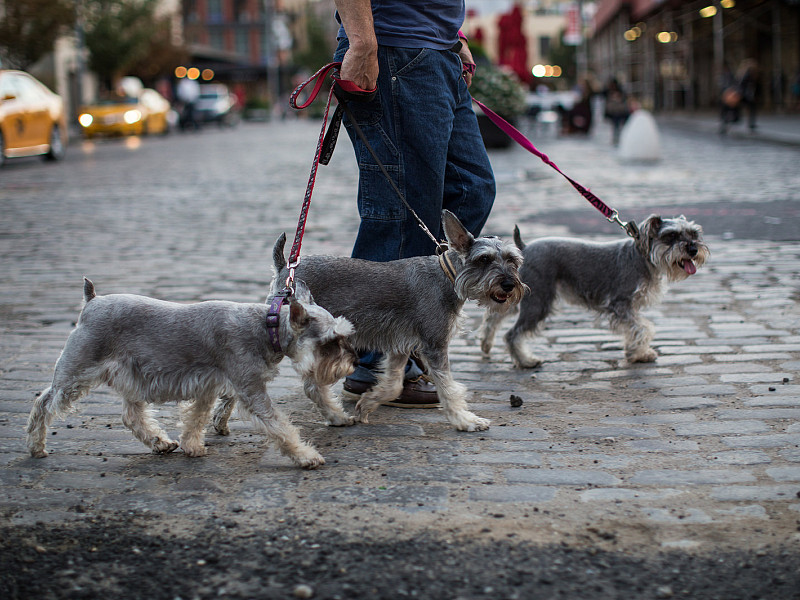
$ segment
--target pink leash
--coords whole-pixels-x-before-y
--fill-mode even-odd
[[[630,237],[638,238],[638,229],[635,223],[631,221],[626,223],[620,220],[617,210],[609,207],[587,188],[565,174],[548,156],[537,149],[529,139],[524,136],[521,132],[481,102],[473,98],[473,102],[477,104],[488,118],[513,140],[523,148],[538,157],[546,164],[551,167],[560,174],[587,200],[605,216],[609,222],[615,222],[626,231]]]

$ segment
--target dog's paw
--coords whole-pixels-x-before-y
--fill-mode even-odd
[[[31,456],[34,458],[44,458],[48,456],[48,452],[46,450],[42,449],[43,450],[31,450]]]
[[[229,427],[227,423],[213,423],[213,427],[216,434],[222,436],[230,436],[230,431]]]
[[[207,455],[207,449],[203,446],[196,447],[192,446],[193,447],[182,447],[186,456],[194,458],[198,457],[202,457]]]
[[[629,362],[634,363],[648,363],[655,362],[658,357],[657,351],[651,348],[629,355],[628,357]]]
[[[473,413],[467,411],[453,416],[450,420],[451,422],[458,430],[472,432],[488,430],[490,426],[490,421],[491,420],[479,417]]]
[[[526,355],[524,356],[518,356],[513,358],[513,362],[515,367],[522,369],[531,369],[539,367],[543,363],[542,359],[534,355]]]
[[[337,427],[341,427],[352,426],[357,422],[356,417],[343,413],[339,415],[334,415],[328,418],[327,421],[329,426]]]
[[[314,448],[309,447],[302,452],[302,453],[292,456],[293,461],[301,468],[309,470],[315,469],[325,464],[325,460]]]
[[[153,444],[152,448],[154,453],[159,454],[167,454],[172,452],[177,449],[179,445],[177,442],[167,439],[157,439]]]

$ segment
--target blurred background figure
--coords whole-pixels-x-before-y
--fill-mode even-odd
[[[757,107],[760,97],[760,84],[758,78],[758,63],[753,59],[745,59],[740,65],[737,71],[737,80],[743,108],[747,110],[748,122],[748,126],[751,131],[756,129],[756,115]]]
[[[627,95],[621,85],[616,78],[612,78],[609,82],[604,92],[605,98],[605,105],[604,114],[605,118],[611,122],[612,128],[612,143],[616,146],[619,142],[620,131],[630,115],[630,109]]]
[[[180,112],[180,129],[185,130],[190,127],[194,130],[199,130],[199,123],[195,113],[196,103],[200,96],[200,86],[197,81],[188,77],[184,77],[179,80],[176,91],[176,95],[182,106]]]
[[[729,65],[725,64],[720,82],[720,134],[725,135],[730,125],[739,121],[740,117],[741,93],[736,78]]]
[[[564,111],[562,115],[562,135],[580,134],[588,135],[592,125],[592,100],[594,93],[592,83],[588,78],[584,78],[578,84],[575,91],[576,95],[576,100],[573,106],[569,109]]]

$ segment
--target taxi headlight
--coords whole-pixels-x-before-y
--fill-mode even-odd
[[[80,115],[78,120],[79,120],[80,125],[84,127],[89,127],[93,122],[93,116],[87,113],[85,113]]]
[[[130,110],[125,112],[124,117],[124,121],[128,124],[133,124],[141,120],[142,116],[141,112],[138,110]]]

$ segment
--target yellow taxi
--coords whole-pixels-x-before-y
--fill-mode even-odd
[[[68,138],[64,103],[61,97],[51,91],[44,85],[26,72],[12,70],[0,70],[0,166],[8,158],[41,155],[50,160],[59,160],[65,155]]]
[[[89,138],[99,135],[139,135],[168,133],[171,125],[170,113],[171,109],[170,103],[155,90],[146,88],[140,91],[134,96],[116,92],[92,105],[84,107],[80,110],[79,121],[84,135]]]

